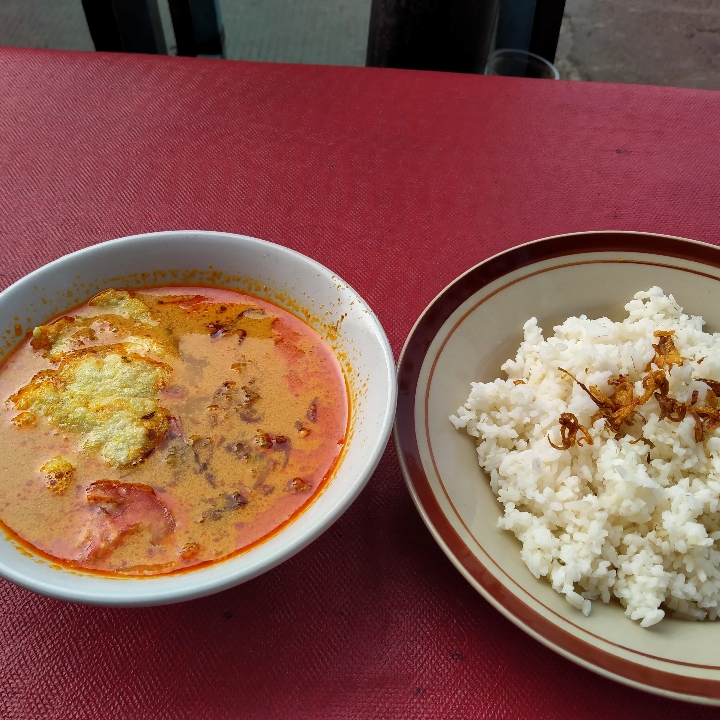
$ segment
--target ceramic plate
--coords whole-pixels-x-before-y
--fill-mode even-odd
[[[437,542],[469,582],[493,605],[527,633],[568,658],[603,675],[646,690],[682,699],[720,705],[720,621],[697,623],[669,618],[647,630],[630,620],[619,603],[595,602],[588,618],[568,604],[545,580],[536,580],[520,558],[520,544],[512,534],[495,526],[503,508],[491,492],[487,475],[478,467],[474,439],[454,429],[447,417],[466,401],[472,380],[487,382],[503,375],[499,368],[519,347],[524,322],[534,315],[545,331],[572,315],[607,316],[617,321],[626,315],[623,308],[636,292],[657,285],[674,296],[687,313],[705,317],[705,331],[720,332],[720,248],[672,237],[636,233],[604,232],[558,236],[520,246],[490,258],[455,280],[431,303],[412,330],[399,361],[399,395],[394,435],[403,473],[417,507]]]

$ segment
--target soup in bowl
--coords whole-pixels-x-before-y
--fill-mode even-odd
[[[120,239],[69,255],[31,274],[0,295],[0,320],[7,329],[0,373],[0,392],[4,401],[0,447],[0,574],[20,585],[56,597],[90,603],[136,605],[169,602],[200,596],[234,585],[267,570],[309,543],[345,510],[369,478],[386,444],[394,408],[395,386],[392,355],[377,319],[358,295],[328,270],[293,251],[255,239],[216,233],[174,232]]]

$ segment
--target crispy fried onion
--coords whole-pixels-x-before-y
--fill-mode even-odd
[[[680,402],[673,398],[666,396],[663,397],[660,393],[655,393],[655,396],[659,403],[661,412],[659,420],[667,419],[672,422],[680,423],[685,418],[688,408],[685,404]]]
[[[703,378],[696,379],[708,385],[704,406],[695,406],[696,400],[695,392],[693,394],[692,411],[704,421],[706,428],[710,431],[720,427],[720,411],[718,408],[718,398],[717,393],[720,392],[720,382]],[[696,427],[696,436],[697,434],[697,425]]]
[[[674,341],[671,337],[675,334],[675,330],[658,330],[653,333],[654,337],[658,338],[658,343],[652,346],[655,351],[655,355],[646,368],[646,372],[650,369],[650,365],[654,363],[658,368],[662,369],[667,367],[668,371],[674,364],[679,366],[683,365],[683,359],[674,345]]]
[[[603,417],[609,430],[614,433],[616,439],[620,438],[620,428],[622,424],[633,425],[636,416],[642,417],[636,408],[646,403],[653,394],[659,394],[664,398],[667,394],[669,386],[664,370],[658,370],[648,373],[642,380],[644,391],[642,396],[635,398],[633,383],[628,380],[626,375],[621,375],[608,381],[615,389],[612,395],[608,396],[595,386],[588,387],[576,379],[573,375],[563,368],[557,369],[573,379],[590,397],[598,407],[598,411],[591,417],[591,423]]]
[[[650,371],[642,378],[643,394],[635,398],[633,385],[624,374],[607,382],[615,388],[613,394],[608,396],[595,386],[588,387],[563,368],[558,368],[561,372],[570,377],[586,392],[598,407],[598,411],[591,417],[591,423],[603,417],[609,430],[614,433],[615,439],[619,439],[621,424],[632,425],[636,417],[645,418],[636,410],[654,396],[660,407],[660,420],[666,419],[671,422],[680,423],[688,414],[695,422],[694,437],[696,442],[702,442],[705,428],[710,431],[720,428],[720,411],[718,397],[720,393],[720,381],[703,378],[695,379],[708,385],[704,405],[697,406],[699,394],[697,390],[693,391],[690,402],[686,404],[668,396],[669,382],[663,366],[681,365],[683,360],[675,348],[671,337],[674,331],[656,331],[655,336],[661,339],[655,346],[656,355],[653,361],[660,369]],[[580,428],[591,445],[586,428],[580,425],[574,415],[565,413],[560,417],[562,446],[551,445],[559,449],[567,449],[575,444],[575,436]],[[650,444],[648,440],[641,437],[632,442],[638,443],[641,439]]]
[[[696,379],[708,385],[704,406],[698,406],[697,403],[699,394],[697,390],[693,391],[689,404],[681,403],[675,399],[668,397],[666,392],[664,397],[655,392],[661,411],[660,420],[665,419],[674,422],[680,422],[689,414],[695,422],[694,438],[697,443],[702,442],[704,435],[704,430],[712,431],[720,426],[720,413],[716,391],[720,389],[720,382],[702,378]]]
[[[548,440],[552,447],[561,450],[566,450],[576,444],[581,447],[584,440],[586,444],[593,445],[593,440],[584,426],[580,425],[576,416],[571,413],[562,413],[559,418],[561,439],[561,445],[555,445],[548,435]],[[581,437],[577,437],[577,432],[581,432]]]

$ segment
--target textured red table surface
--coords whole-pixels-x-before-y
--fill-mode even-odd
[[[635,229],[720,242],[720,94],[696,91],[406,72],[0,49],[0,288],[64,253],[110,238],[153,230],[197,228],[237,232],[288,245],[326,264],[352,284],[375,309],[397,354],[418,313],[447,282],[492,253],[541,236],[592,229]],[[51,601],[0,581],[0,717],[5,718],[594,718],[715,718],[720,711],[658,698],[603,679],[551,652],[516,628],[470,588],[436,546],[411,503],[391,447],[357,502],[324,536],[294,558],[258,579],[207,599],[151,609],[102,609]]]

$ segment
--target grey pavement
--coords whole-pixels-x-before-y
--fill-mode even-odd
[[[95,50],[88,29],[80,0],[0,0],[0,45],[22,47],[47,48],[69,50]]]
[[[716,0],[567,0],[556,62],[562,77],[569,79],[663,85],[720,90],[720,2]]]
[[[564,79],[615,82],[629,82],[720,90],[720,0],[567,0],[556,63]],[[349,65],[364,65],[371,0],[220,0],[226,35],[227,56],[232,59]],[[94,50],[80,0],[0,0],[0,45],[83,50]],[[170,52],[174,47],[174,39],[166,0],[158,0]]]

